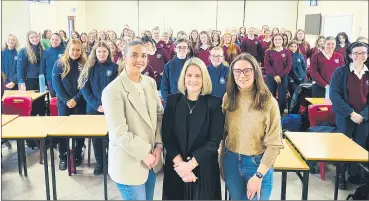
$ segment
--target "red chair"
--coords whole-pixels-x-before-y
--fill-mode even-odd
[[[28,97],[16,97],[12,96],[14,97],[6,97],[3,102],[3,114],[15,114],[21,116],[31,116],[32,106],[32,98]],[[40,155],[39,163],[42,164],[43,154],[42,149],[42,145],[43,144],[39,143]]]
[[[335,124],[336,123],[335,118],[335,114],[332,109],[332,105],[309,105],[308,108],[308,116],[310,123],[310,127],[312,127],[324,122],[329,122],[333,124]],[[324,166],[324,162],[321,162],[319,163],[320,167],[320,175],[322,180],[325,180],[325,173]]]

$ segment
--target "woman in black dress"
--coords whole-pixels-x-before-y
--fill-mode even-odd
[[[224,132],[224,118],[221,107],[222,99],[210,95],[212,86],[210,77],[204,62],[197,58],[190,58],[184,65],[178,83],[179,93],[168,96],[167,104],[164,112],[162,128],[162,135],[164,146],[167,152],[165,160],[163,190],[163,200],[198,200],[202,199],[213,200],[221,200],[221,193],[220,176],[218,160],[218,148]]]

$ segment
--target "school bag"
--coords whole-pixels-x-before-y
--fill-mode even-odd
[[[282,126],[282,130],[286,130],[294,132],[298,132],[300,131],[301,121],[301,115],[297,114],[290,114],[283,116],[281,119]]]
[[[350,200],[352,198],[354,200],[369,200],[369,185],[368,183],[363,185],[362,185],[357,188],[354,193],[355,194],[349,194],[347,198],[346,199],[346,200]]]

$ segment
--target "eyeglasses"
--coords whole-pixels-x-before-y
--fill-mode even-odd
[[[223,58],[223,55],[211,55],[211,57],[219,59],[219,58]]]
[[[178,48],[176,49],[183,50],[187,50],[189,48],[186,46],[179,46],[175,48]]]
[[[357,52],[353,52],[352,55],[356,56],[360,56],[358,55],[363,56],[365,56],[369,53],[365,52],[360,52],[362,53]]]
[[[252,68],[246,68],[242,70],[240,69],[233,69],[233,74],[236,76],[240,76],[242,72],[245,76],[248,76],[252,74],[253,70]]]

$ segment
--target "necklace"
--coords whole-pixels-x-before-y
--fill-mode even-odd
[[[188,102],[188,101],[187,99],[187,104],[190,111],[190,113],[191,115],[193,110],[196,106],[196,103],[195,106],[194,105],[191,109]]]

